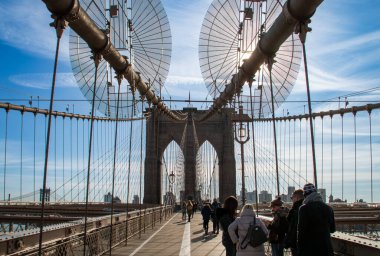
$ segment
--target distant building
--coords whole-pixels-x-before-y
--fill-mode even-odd
[[[138,195],[134,195],[133,198],[132,204],[139,204],[140,200]]]
[[[45,202],[50,202],[50,188],[46,188],[45,191]],[[43,194],[43,189],[40,189],[40,202],[42,202]]]
[[[117,196],[115,197],[114,197],[113,201],[114,199],[114,203],[121,203],[121,199]]]
[[[318,191],[322,198],[323,202],[326,202],[326,189],[322,188],[318,189]]]
[[[334,200],[333,196],[334,195],[330,194],[329,199],[329,203],[332,203]]]
[[[248,203],[256,203],[256,190],[252,191],[254,192],[247,192],[246,194],[246,198]]]
[[[272,201],[272,194],[268,193],[268,191],[264,190],[260,192],[259,197],[259,202],[262,203],[267,203]]]
[[[293,186],[288,186],[288,188],[287,201],[283,200],[286,202],[290,202],[292,201],[291,198],[295,190],[295,187]]]
[[[244,192],[246,203],[248,199],[247,196],[247,192],[248,194],[247,189],[245,189],[245,194]],[[243,197],[243,190],[240,191],[240,196],[239,197],[241,201]]]
[[[112,201],[112,196],[110,192],[107,193],[109,194],[104,195],[104,202],[109,203],[113,202]]]
[[[104,195],[104,202],[109,203],[111,203],[112,201],[112,196],[110,192],[107,193],[109,194]],[[115,203],[121,203],[121,201],[119,197],[117,196],[115,197],[113,197],[113,202]]]

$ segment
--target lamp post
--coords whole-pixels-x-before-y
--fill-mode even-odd
[[[244,144],[249,141],[250,137],[249,126],[249,122],[253,121],[252,120],[247,114],[243,114],[243,106],[239,106],[239,113],[234,115],[233,116],[231,121],[235,123],[235,140],[240,144],[241,152],[241,169],[242,175],[241,173],[242,179],[242,203],[244,206],[246,201],[245,192],[245,170],[244,161],[245,163],[244,156]],[[237,125],[238,122],[238,127]]]
[[[169,192],[170,198],[170,204],[174,204],[173,199],[174,199],[173,196],[173,185],[175,181],[175,173],[174,175],[173,170],[169,176],[168,175],[169,183],[169,190],[170,194]]]

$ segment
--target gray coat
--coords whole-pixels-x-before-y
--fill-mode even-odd
[[[247,255],[252,256],[265,256],[265,252],[263,244],[257,247],[253,247],[249,245],[243,250],[240,245],[246,236],[250,223],[254,221],[255,214],[252,209],[244,209],[240,217],[230,224],[228,228],[228,232],[234,244],[236,244],[237,252],[236,256],[243,256]],[[268,231],[266,227],[260,219],[256,217],[256,225],[261,227],[264,232],[268,235]],[[235,233],[237,229],[237,234]]]

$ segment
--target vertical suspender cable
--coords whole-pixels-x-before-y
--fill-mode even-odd
[[[21,138],[21,143],[20,162],[20,201],[24,200],[23,199],[22,193],[23,177],[23,139],[24,121],[24,111],[21,111],[21,132],[20,130]]]
[[[257,172],[256,157],[255,138],[254,118],[254,112],[252,100],[252,85],[250,82],[249,86],[250,90],[250,102],[252,121],[252,139],[253,151],[254,169],[255,191],[256,190],[255,196],[256,206],[256,213],[258,217],[258,209],[259,211],[258,204],[258,195],[257,176]]]
[[[140,165],[139,190],[139,214],[141,217],[142,203],[141,205],[142,191],[142,181],[143,163],[142,159],[143,153],[143,125],[144,120],[142,117],[141,122],[141,128],[140,147]],[[143,111],[144,97],[145,96],[141,96],[141,111]],[[140,222],[140,226],[139,231],[140,229],[139,236],[141,239],[141,218],[139,218]],[[144,221],[144,225],[145,227],[145,223]],[[142,114],[143,116],[143,113]]]
[[[354,158],[355,165],[354,167],[355,177],[354,175],[355,181],[355,202],[357,202],[357,134],[356,117],[356,111],[353,112],[354,118],[354,155],[355,153]]]
[[[112,179],[112,183],[111,204],[111,215],[110,228],[109,253],[110,256],[112,255],[112,242],[113,222],[114,206],[114,202],[113,197],[114,199],[115,179],[116,167],[117,147],[118,126],[119,111],[120,95],[121,81],[121,77],[122,76],[118,75],[118,84],[117,105],[116,111],[115,126],[115,130],[114,145],[113,164]]]
[[[127,194],[126,213],[127,218],[126,223],[126,246],[128,242],[128,226],[129,222],[128,217],[129,208],[128,205],[130,189],[130,184],[131,166],[132,147],[133,129],[133,122],[131,119],[130,124],[129,143],[128,162],[128,169],[127,188]],[[131,112],[132,110],[131,117],[135,116],[134,115],[134,107],[132,107]],[[128,101],[128,94],[127,96],[127,103]]]
[[[308,181],[308,138],[307,140],[308,134],[308,130],[307,121],[311,118],[306,117],[305,120],[305,171],[306,181]]]
[[[307,62],[306,49],[305,45],[306,35],[306,31],[303,32],[305,33],[300,33],[300,37],[302,45],[303,51],[304,66],[306,83],[307,90],[308,106],[309,116],[310,132],[312,151],[313,166],[314,184],[316,188],[318,188],[317,179],[317,173],[316,162],[315,151],[314,132],[312,114],[311,100],[310,91],[309,79]],[[307,26],[304,24],[300,24],[300,26]],[[300,30],[302,31],[302,27]]]
[[[322,176],[321,174],[322,182],[322,188],[324,188],[324,120],[322,115],[321,117],[321,123],[322,121],[321,127],[322,125],[321,130],[321,141],[322,139],[321,144],[322,150],[321,154],[322,160],[321,166]]]
[[[368,110],[369,115],[370,133],[370,161],[371,171],[370,169],[371,177],[371,181],[370,179],[371,185],[371,203],[373,203],[373,158],[372,141],[372,125],[371,110]]]
[[[76,137],[76,155],[77,157],[76,162],[77,164],[76,163],[77,182],[78,196],[77,194],[78,201],[78,203],[80,199],[79,198],[80,189],[79,182],[79,151],[79,119],[77,116],[77,122],[76,127],[77,125],[76,134],[77,132]]]
[[[341,198],[344,202],[344,174],[343,176],[344,170],[344,149],[343,151],[344,145],[344,137],[343,133],[344,133],[343,114],[341,114],[341,168],[342,178],[341,182],[342,188],[342,198]]]
[[[84,140],[85,136],[85,119],[82,119],[83,123],[82,121],[82,159],[85,159],[85,138]],[[85,166],[85,161],[82,161],[82,167],[83,177],[85,174],[84,175]],[[85,199],[84,197],[82,202],[86,200]],[[84,195],[85,197],[85,194]]]
[[[57,117],[55,114],[54,119],[54,201],[57,202]]]
[[[34,194],[33,201],[36,202],[36,117],[37,113],[35,111],[34,116],[34,121],[33,128],[34,126],[33,133],[33,175],[33,194]]]
[[[302,160],[301,162],[302,158],[302,151],[301,147],[302,141],[302,118],[298,119],[300,120],[299,131],[299,176],[298,174],[299,178],[299,185],[301,185],[301,176],[302,166],[301,168]]]
[[[6,109],[6,113],[5,128],[5,133],[4,150],[4,175],[3,179],[4,191],[4,199],[3,197],[4,203],[6,200],[6,181],[7,163],[7,147],[8,129],[8,125],[9,109]]]
[[[63,116],[62,119],[62,180],[63,178],[62,182],[63,196],[63,200],[65,203],[65,116]]]
[[[60,44],[60,40],[66,25],[64,19],[60,18],[57,18],[54,23],[56,29],[57,35],[57,41],[55,57],[52,85],[49,110],[48,117],[49,115],[48,122],[48,126],[46,140],[45,156],[44,167],[44,173],[43,180],[41,210],[40,226],[39,241],[39,255],[42,255],[42,244],[43,234],[44,216],[45,204],[46,186],[48,170],[48,158],[49,154],[50,136],[51,124],[53,107],[54,99],[54,94],[56,81],[56,77],[58,60],[58,56]]]
[[[73,152],[72,141],[72,117],[70,117],[70,202],[74,201],[73,200],[72,196],[73,184],[72,185],[73,179],[73,160],[72,156],[73,158],[72,150]]]
[[[288,178],[288,182],[290,185],[289,181],[291,169],[291,165],[290,161],[291,157],[290,150],[291,152],[291,130],[290,132],[291,128],[291,120],[289,120],[288,135],[288,144],[289,142],[288,149],[288,171],[289,169]]]
[[[279,180],[278,158],[277,151],[277,142],[276,127],[275,118],[274,99],[273,89],[272,72],[273,60],[272,58],[268,58],[268,65],[270,81],[271,96],[272,112],[273,133],[274,144],[275,150],[275,158],[276,170],[277,190],[277,195],[280,195]]]
[[[330,115],[331,120],[330,125],[330,157],[331,161],[330,172],[330,188],[331,196],[333,193],[333,188],[332,184],[333,180],[333,135],[332,131],[333,121],[333,115]]]
[[[89,193],[90,185],[91,163],[92,147],[93,137],[94,116],[95,108],[95,99],[96,95],[97,85],[98,67],[101,59],[100,55],[95,53],[93,57],[95,65],[94,84],[92,101],[91,120],[90,129],[90,133],[88,153],[88,161],[86,190],[85,205],[85,216],[84,233],[83,244],[84,242],[83,249],[83,255],[85,256],[86,254],[87,236],[87,231],[88,209],[88,205]]]
[[[296,150],[295,148],[296,146],[296,139],[295,141],[296,135],[296,120],[293,120],[293,179],[295,184],[296,180],[296,176],[295,174],[296,166],[296,152],[295,154]]]

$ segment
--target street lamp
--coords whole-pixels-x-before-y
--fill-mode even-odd
[[[239,113],[232,116],[231,120],[235,123],[235,140],[240,144],[241,148],[241,160],[242,182],[242,203],[244,206],[246,201],[245,192],[245,177],[244,162],[245,164],[244,155],[244,144],[249,141],[250,137],[249,126],[249,122],[253,121],[252,120],[247,114],[243,114],[243,106],[239,106]],[[237,128],[237,124],[238,122],[238,126]]]
[[[171,204],[175,203],[171,200],[173,200],[173,185],[175,181],[175,173],[174,175],[173,170],[169,176],[168,176],[170,187],[169,186],[170,194],[170,204]]]

